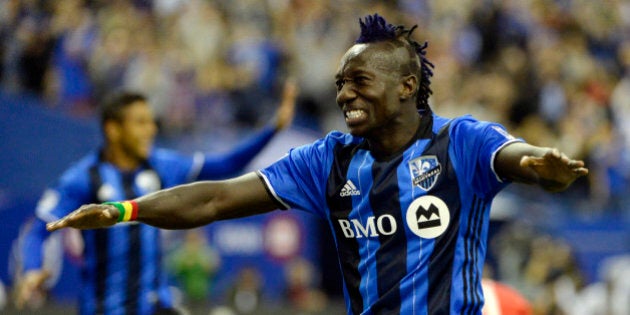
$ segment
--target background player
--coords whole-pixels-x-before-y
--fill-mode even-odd
[[[86,156],[65,172],[55,186],[45,192],[36,211],[36,219],[30,226],[21,243],[21,274],[17,280],[16,307],[23,308],[33,296],[40,294],[45,281],[50,275],[50,271],[42,268],[42,244],[49,235],[45,228],[45,223],[64,216],[81,204],[133,198],[161,189],[196,180],[224,178],[239,172],[260,152],[276,133],[289,125],[293,119],[297,90],[294,82],[287,81],[283,93],[283,98],[275,116],[275,122],[241,143],[231,151],[223,154],[186,156],[169,150],[152,148],[157,129],[153,113],[144,95],[128,92],[117,93],[104,103],[101,118],[104,146]],[[166,282],[166,274],[161,268],[161,255],[159,230],[143,224],[129,224],[110,229],[83,231],[82,237],[85,244],[81,274],[80,314],[168,314],[173,312],[173,301]]]

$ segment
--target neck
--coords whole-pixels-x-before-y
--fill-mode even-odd
[[[395,124],[389,128],[385,128],[377,135],[368,139],[367,141],[373,156],[377,159],[386,159],[402,151],[415,139],[419,129],[421,126],[421,120],[422,116],[418,115],[413,115],[411,119],[399,124]]]
[[[106,146],[102,153],[103,159],[121,170],[125,171],[129,171],[133,170],[137,168],[141,165],[142,161],[137,158],[133,157],[126,153],[120,148],[115,146]]]

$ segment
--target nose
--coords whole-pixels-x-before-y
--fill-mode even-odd
[[[341,107],[345,104],[356,98],[356,93],[349,82],[347,82],[337,91],[336,100],[337,104]]]

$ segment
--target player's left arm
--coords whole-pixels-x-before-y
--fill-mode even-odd
[[[298,86],[294,79],[290,78],[285,81],[282,94],[282,98],[273,118],[273,122],[255,134],[241,142],[230,151],[218,154],[204,156],[204,162],[199,173],[195,179],[200,180],[210,180],[230,177],[240,172],[259,154],[278,132],[289,127],[293,121],[298,91]]]
[[[588,174],[588,170],[582,160],[571,159],[565,154],[554,148],[540,147],[521,142],[514,142],[501,149],[497,154],[494,163],[495,170],[500,177],[513,181],[530,184],[537,184],[547,191],[556,192],[565,190],[577,179]]]

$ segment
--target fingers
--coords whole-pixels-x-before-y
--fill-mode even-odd
[[[583,168],[585,164],[583,161],[570,159],[567,155],[554,148],[546,152],[542,157],[532,156],[523,156],[520,161],[520,165],[523,167],[538,166],[547,165],[562,164],[567,165],[570,169],[579,168]]]
[[[589,171],[587,168],[583,167],[580,167],[573,169],[573,171],[576,175],[581,176],[583,176],[588,175]]]
[[[33,288],[29,286],[26,282],[26,281],[21,282],[23,283],[18,283],[15,294],[15,298],[14,302],[16,307],[18,310],[22,310],[27,301],[31,299],[30,298],[32,294]]]
[[[60,219],[62,220],[59,220],[52,222],[46,224],[46,229],[50,232],[51,232],[64,228],[68,227],[68,225],[65,219]]]
[[[572,168],[582,168],[586,165],[585,164],[583,161],[579,160],[569,160],[568,165]]]
[[[36,270],[34,271],[30,271],[23,275],[22,278],[17,285],[16,288],[15,304],[17,309],[21,309],[32,300],[34,295],[40,294],[43,287],[44,282],[50,277],[50,273],[44,270]]]
[[[297,82],[294,78],[290,78],[285,81],[282,97],[282,100],[280,106],[276,115],[276,128],[280,130],[290,125],[293,119],[295,111],[295,105],[298,92],[298,87]]]
[[[520,166],[523,167],[527,167],[540,166],[544,165],[544,159],[539,157],[529,156],[523,156],[520,161]]]
[[[589,171],[585,166],[584,161],[570,159],[564,154],[556,150],[552,150],[542,157],[528,156],[523,156],[520,161],[520,166],[528,168],[541,168],[543,167],[557,172],[564,169],[578,177],[588,175]]]
[[[283,92],[283,100],[295,100],[296,97],[298,92],[297,80],[293,77],[289,77],[285,82]]]
[[[81,229],[86,229],[106,227],[110,226],[116,223],[118,217],[118,213],[115,207],[108,205],[91,204],[89,205],[85,205],[66,216],[56,221],[51,222],[46,225],[47,230],[50,232],[69,227]]]
[[[65,217],[55,221],[47,223],[46,225],[46,229],[50,232],[51,232],[64,228],[71,227],[70,223],[72,218],[76,216],[78,212],[82,210],[82,208],[78,209],[80,210],[76,210],[71,213]]]

